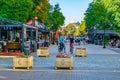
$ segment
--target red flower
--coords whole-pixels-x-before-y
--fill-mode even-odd
[[[47,47],[41,46],[40,48],[49,48]]]
[[[69,54],[65,54],[59,53],[61,54],[57,54],[56,57],[61,57],[66,58],[67,57],[71,57],[71,55]]]

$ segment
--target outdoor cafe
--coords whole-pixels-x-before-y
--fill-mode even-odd
[[[20,50],[18,51],[25,52],[28,47],[30,51],[32,49],[32,45],[38,44],[37,43],[36,41],[38,40],[38,27],[33,26],[25,24],[21,22],[13,20],[6,19],[4,18],[0,18],[0,51],[3,52],[16,51]],[[36,47],[35,45],[34,47]],[[33,37],[34,36],[36,37]],[[26,45],[27,44],[29,45]]]

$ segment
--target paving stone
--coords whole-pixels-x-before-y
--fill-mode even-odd
[[[0,80],[120,80],[120,55],[119,53],[112,50],[108,48],[104,49],[103,50],[102,46],[89,44],[84,46],[87,50],[87,57],[75,57],[75,56],[73,53],[74,62],[74,66],[73,70],[64,70],[66,69],[55,70],[55,57],[57,53],[58,55],[57,46],[55,45],[50,46],[50,56],[48,57],[37,57],[36,53],[32,53],[33,58],[34,62],[34,65],[32,69],[28,70],[15,70],[17,71],[12,70],[12,58],[0,58]],[[69,45],[67,45],[66,52],[69,53]],[[74,52],[75,52],[75,49],[81,46],[75,46],[74,48]]]

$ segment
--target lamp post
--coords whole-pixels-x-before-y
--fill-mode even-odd
[[[38,16],[34,16],[34,26],[37,26],[38,24],[37,19],[38,21]]]
[[[94,28],[90,29],[92,30],[91,35],[92,33],[92,42],[94,45]]]
[[[103,43],[103,48],[106,48],[105,43],[105,27],[104,25],[104,29],[103,38],[104,42]]]
[[[96,39],[96,44],[99,44],[98,36],[97,32],[99,25],[100,24],[96,24],[95,27],[95,31],[96,35],[95,33]]]
[[[94,34],[94,44],[97,44],[97,40],[96,35],[97,34],[96,31],[97,25],[94,26],[94,32],[93,30]]]

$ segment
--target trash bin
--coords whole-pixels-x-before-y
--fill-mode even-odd
[[[32,44],[32,52],[36,52],[37,48],[36,50],[37,47],[36,44]]]
[[[25,42],[24,45],[24,53],[25,55],[29,55],[30,53],[30,42]]]
[[[37,43],[34,41],[32,41],[32,52],[36,52],[37,50]]]

